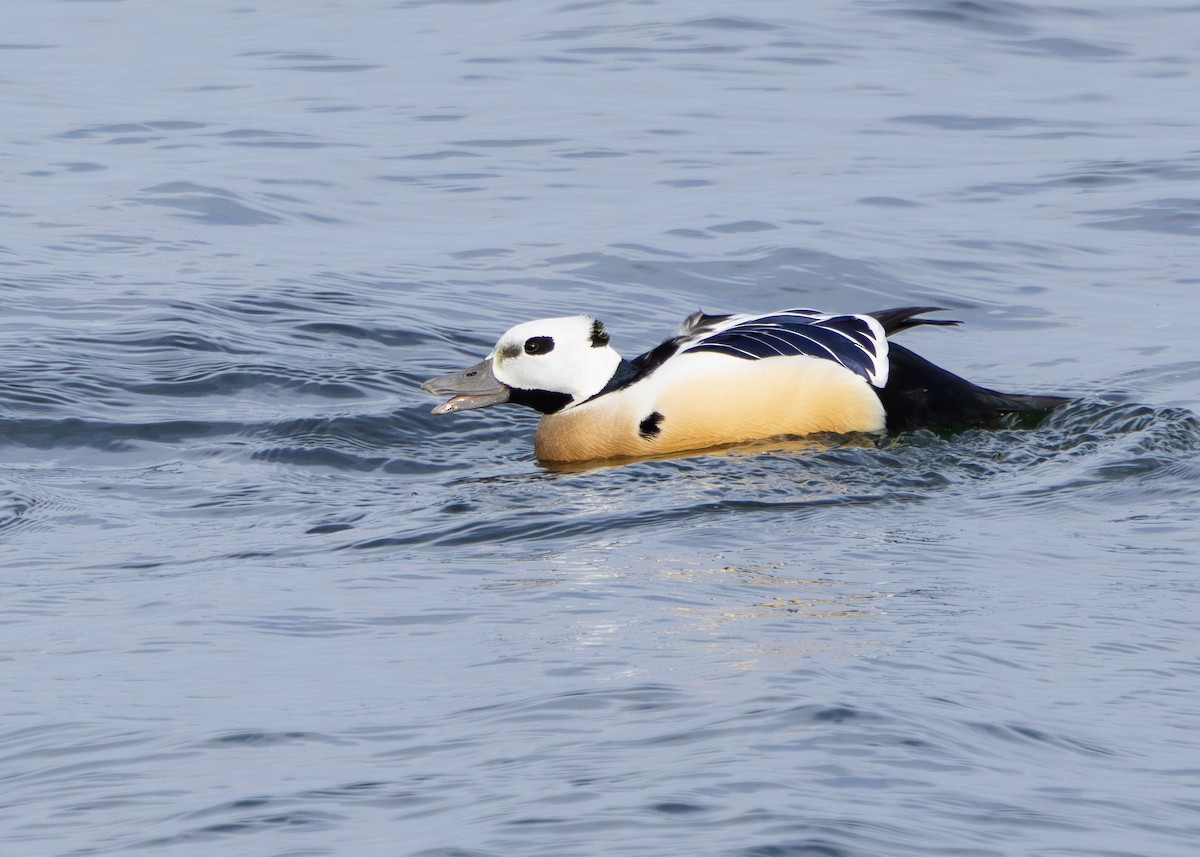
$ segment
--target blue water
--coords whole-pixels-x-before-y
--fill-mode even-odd
[[[1200,841],[1200,418],[1200,272],[1200,6],[1190,3],[761,0],[159,3],[43,1],[7,7],[0,56],[4,96],[0,214],[0,638],[0,854],[43,855],[865,857],[1191,857]],[[436,418],[419,381],[476,362],[508,325],[542,316],[594,312],[627,357],[654,344],[690,312],[765,311],[791,306],[860,311],[915,304],[947,307],[965,326],[903,333],[906,346],[988,387],[1077,397],[1039,427],[734,451],[611,468],[549,471],[532,460],[533,413],[500,409]]]

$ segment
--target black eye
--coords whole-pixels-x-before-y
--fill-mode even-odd
[[[554,347],[554,340],[550,337],[541,336],[528,338],[524,344],[524,350],[526,354],[533,355],[544,354],[550,352]]]

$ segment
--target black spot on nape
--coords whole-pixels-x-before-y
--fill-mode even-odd
[[[664,416],[660,413],[655,411],[641,421],[638,428],[639,434],[642,438],[649,440],[657,436],[661,431],[660,423],[664,421]]]
[[[553,350],[555,344],[553,338],[546,336],[538,336],[527,339],[524,344],[524,350],[526,354],[535,355],[546,354]]]
[[[673,337],[664,341],[651,350],[633,359],[631,364],[635,371],[635,380],[649,374],[664,363],[678,351],[680,345],[686,337]]]
[[[590,338],[592,347],[602,347],[608,345],[610,339],[602,323],[598,320],[593,320]]]

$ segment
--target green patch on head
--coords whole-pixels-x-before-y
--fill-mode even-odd
[[[592,347],[602,347],[608,345],[610,339],[602,323],[598,320],[593,320],[590,337]]]

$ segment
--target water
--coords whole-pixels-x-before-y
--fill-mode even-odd
[[[1195,346],[1200,225],[1196,8],[1194,4],[898,2],[290,2],[281,4],[46,2],[10,8],[0,54],[5,95],[0,246],[0,552],[5,702],[0,728],[0,837],[5,855],[721,855],[760,857],[1194,855],[1200,835],[1197,579],[1200,365]],[[965,327],[903,334],[917,352],[990,387],[1079,397],[1037,428],[730,452],[590,470],[546,471],[532,460],[533,414],[501,409],[437,419],[418,382],[477,360],[509,324],[546,315],[595,312],[628,357],[653,344],[691,311],[873,310],[911,304],[947,306]]]

